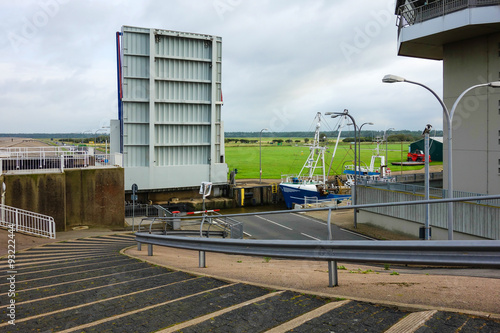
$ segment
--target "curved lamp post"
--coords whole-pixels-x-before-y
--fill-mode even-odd
[[[391,130],[394,130],[394,128],[390,128],[384,131],[384,139],[386,143],[386,150],[385,159],[386,169],[385,174],[387,174],[388,158],[388,147],[387,132]]]
[[[399,76],[389,74],[384,76],[381,82],[388,83],[404,82],[414,84],[425,88],[433,94],[442,106],[444,115],[446,116],[447,124],[448,160],[447,176],[448,182],[448,198],[453,198],[453,188],[452,165],[452,121],[454,113],[458,104],[465,94],[471,90],[480,87],[489,87],[500,88],[500,81],[491,82],[472,86],[466,89],[456,100],[450,112],[440,97],[430,88],[420,83],[408,80]],[[453,241],[453,202],[448,202],[448,219],[447,223],[448,231],[448,239]]]
[[[342,113],[338,112],[326,112],[325,115],[331,115],[331,118],[336,118],[340,116],[344,116],[349,117],[354,125],[355,146],[354,149],[354,162],[355,180],[356,180],[356,176],[357,156],[357,152],[356,148],[357,136],[356,131],[357,127],[354,118],[349,114],[347,109],[343,109],[345,110]],[[353,186],[354,188],[351,192],[352,201],[353,205],[356,205],[357,201],[356,196],[356,182],[355,182]],[[357,210],[355,207],[354,212],[354,228],[357,228]]]
[[[372,122],[365,122],[359,127],[358,132],[359,138],[359,142],[358,146],[359,146],[358,155],[359,171],[361,176],[361,131],[363,126],[366,125],[374,125],[374,123]],[[355,174],[357,175],[356,172]]]
[[[260,131],[260,139],[259,144],[260,154],[259,158],[260,162],[260,174],[259,183],[263,182],[262,181],[262,148],[261,144],[262,138],[262,132],[265,131],[269,131],[267,130],[269,129],[265,128]]]

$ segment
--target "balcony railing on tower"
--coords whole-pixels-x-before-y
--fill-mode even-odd
[[[405,0],[397,9],[397,15],[398,35],[402,28],[451,13],[468,8],[495,5],[500,5],[500,0],[431,0],[427,1],[421,0]]]

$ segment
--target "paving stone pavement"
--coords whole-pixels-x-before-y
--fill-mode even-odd
[[[274,290],[250,284],[229,282],[209,277],[199,276],[146,263],[121,254],[120,250],[135,244],[132,235],[118,234],[86,238],[48,244],[16,253],[15,298],[8,296],[8,290],[13,287],[8,279],[11,275],[3,257],[0,267],[0,311],[2,315],[0,323],[0,332],[235,332],[459,332],[500,332],[500,322],[457,313],[432,310],[416,312],[363,302],[328,298],[285,290]],[[15,299],[15,325],[8,324],[10,319],[7,315],[14,312],[6,306]]]

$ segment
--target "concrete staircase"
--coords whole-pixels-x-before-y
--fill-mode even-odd
[[[79,239],[50,244],[27,250],[16,254],[15,295],[15,326],[8,323],[10,297],[5,291],[12,287],[7,279],[11,275],[6,264],[2,265],[0,272],[1,300],[1,313],[0,332],[178,332],[353,332],[445,332],[458,330],[474,332],[479,330],[495,332],[500,331],[500,322],[459,314],[436,311],[409,312],[380,305],[347,300],[325,298],[284,290],[272,290],[248,284],[232,283],[208,277],[197,276],[149,264],[120,254],[121,249],[134,245],[133,236],[122,234]]]

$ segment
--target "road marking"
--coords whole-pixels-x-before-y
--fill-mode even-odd
[[[298,213],[292,213],[293,215],[304,218],[305,219],[309,220],[313,222],[319,223],[320,224],[325,225],[328,223],[320,221],[319,221],[316,219],[306,216],[304,216]]]
[[[304,233],[300,233],[303,235],[307,237],[311,238],[315,240],[318,240],[319,242],[320,239]]]
[[[251,237],[252,237],[252,235],[246,232],[243,232],[246,236]]]
[[[293,230],[293,229],[278,223],[263,217],[256,215],[254,216],[258,218],[259,218],[268,222],[272,223],[281,227],[289,230]]]
[[[377,240],[377,239],[366,236],[359,233],[348,230],[343,228],[338,228],[341,230],[345,232],[350,233],[356,235],[360,237],[363,237],[370,240]]]

